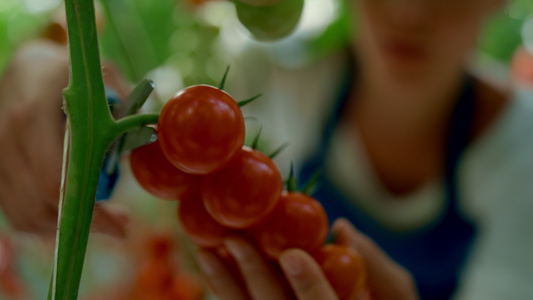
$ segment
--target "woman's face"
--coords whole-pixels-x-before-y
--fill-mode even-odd
[[[356,14],[357,49],[362,60],[363,67],[369,67],[379,74],[402,80],[416,80],[430,77],[437,78],[459,72],[463,67],[466,57],[476,44],[478,33],[486,18],[498,8],[504,0],[350,0],[358,4],[353,8]]]

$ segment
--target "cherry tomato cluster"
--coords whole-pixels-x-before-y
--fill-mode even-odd
[[[324,246],[328,233],[328,219],[325,211],[319,202],[304,193],[292,191],[283,191],[283,181],[279,171],[270,157],[252,148],[244,146],[245,132],[244,118],[239,105],[233,98],[221,89],[205,85],[198,85],[184,89],[171,98],[162,109],[157,127],[158,138],[156,142],[134,150],[130,157],[131,168],[136,179],[147,191],[160,198],[180,200],[178,216],[184,231],[192,241],[201,247],[219,249],[227,237],[241,235],[252,241],[265,256],[275,261],[285,249],[299,248],[315,255],[329,280],[343,279],[331,285],[338,289],[342,300],[359,292],[363,276],[358,276],[362,271],[361,259],[352,249],[347,250],[338,246]],[[349,276],[345,278],[339,274],[346,274],[346,271],[354,271],[357,277]]]

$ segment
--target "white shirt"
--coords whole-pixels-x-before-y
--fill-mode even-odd
[[[533,213],[533,94],[517,93],[507,109],[492,126],[482,136],[466,149],[458,169],[458,185],[460,197],[460,209],[478,225],[478,235],[455,299],[533,299]],[[328,155],[327,164],[328,174],[343,192],[350,197],[355,204],[380,223],[396,230],[403,229],[408,230],[424,226],[437,218],[445,204],[444,183],[440,180],[429,183],[408,195],[399,197],[389,193],[376,176],[359,141],[340,129],[335,133]]]
[[[454,299],[459,300],[533,299],[533,93],[522,90],[515,92],[511,103],[493,124],[464,151],[458,171],[459,206],[478,226],[478,235]],[[301,69],[284,69],[274,65],[263,75],[263,81],[254,87],[267,91],[264,100],[250,111],[263,126],[266,137],[273,146],[289,141],[291,147],[276,160],[282,172],[286,173],[290,161],[303,161],[314,151],[325,118],[328,114],[342,78],[343,59],[336,59],[318,62]],[[354,139],[341,129],[337,129],[329,149],[326,171],[339,188],[361,209],[385,226],[408,230],[422,226],[435,219],[445,204],[444,185],[443,180],[436,180],[401,198],[388,192],[378,179],[358,139]]]

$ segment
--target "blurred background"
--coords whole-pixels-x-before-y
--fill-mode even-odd
[[[144,78],[154,79],[156,87],[152,103],[154,111],[167,98],[184,86],[201,83],[215,84],[219,81],[227,65],[232,65],[232,70],[227,89],[234,95],[253,96],[252,91],[240,85],[242,74],[238,69],[246,67],[236,57],[247,56],[247,61],[257,62],[257,73],[262,72],[262,65],[272,64],[282,68],[299,68],[317,61],[348,46],[349,22],[343,0],[307,0],[302,20],[297,30],[290,38],[274,43],[261,43],[253,41],[238,22],[233,4],[229,1],[179,0],[103,0],[98,2],[101,50],[103,58],[119,66],[127,80],[133,84]],[[129,235],[125,242],[95,235],[91,238],[81,288],[82,299],[123,299],[119,295],[150,273],[145,266],[154,256],[162,255],[176,266],[174,277],[194,282],[192,290],[176,287],[184,292],[183,299],[201,299],[204,291],[203,284],[191,259],[192,247],[180,237],[175,214],[175,203],[155,199],[137,186],[125,162],[122,168],[122,176],[111,205],[126,207],[130,215]],[[51,273],[54,241],[44,241],[35,237],[13,235],[5,221],[0,216],[0,257],[9,257],[0,262],[0,271],[10,269],[13,276],[12,281],[4,279],[0,285],[0,299],[43,299],[47,291]],[[487,25],[474,60],[477,69],[496,79],[509,79],[511,60],[516,50],[522,45],[533,54],[533,2],[529,0],[514,0]],[[64,42],[60,28],[64,24],[62,0],[0,0],[0,73],[18,46],[33,39],[45,36],[54,37],[58,43]],[[24,290],[22,297],[14,298],[12,291]]]

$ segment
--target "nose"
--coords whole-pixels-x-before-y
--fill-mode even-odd
[[[385,0],[388,4],[390,8],[389,11],[391,15],[391,20],[396,23],[395,25],[401,28],[415,29],[419,29],[427,26],[428,22],[431,18],[430,10],[431,8],[431,2],[435,0]]]

